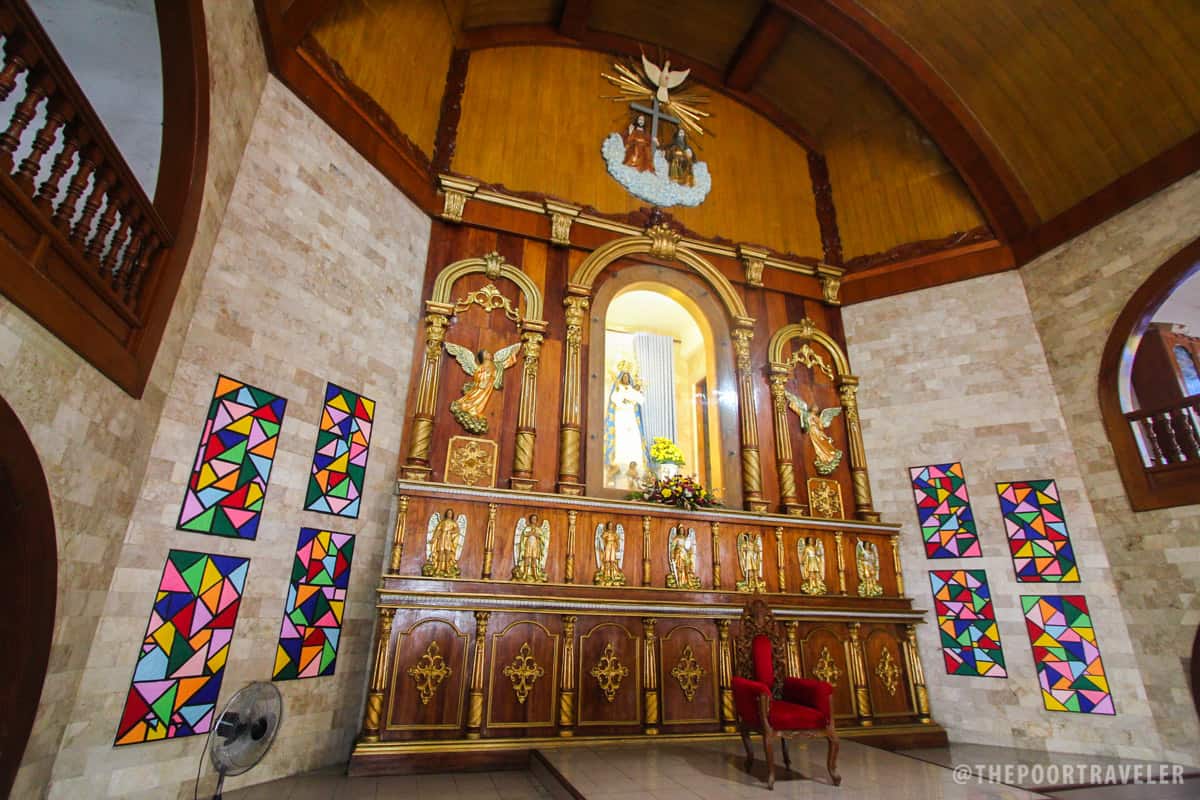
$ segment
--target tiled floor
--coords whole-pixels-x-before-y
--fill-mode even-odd
[[[1188,800],[1200,796],[1200,778],[1175,786],[1120,786],[1050,791],[1049,795],[1024,788],[989,782],[953,766],[965,764],[1063,764],[1073,759],[1106,765],[1118,761],[971,745],[915,751],[906,756],[843,740],[838,767],[843,779],[841,787],[832,787],[825,769],[825,743],[798,741],[791,743],[792,770],[777,763],[775,792],[767,792],[760,744],[751,774],[743,769],[744,753],[739,740],[717,740],[704,742],[579,746],[543,749],[540,755],[567,781],[577,794],[564,787],[535,759],[533,771],[466,773],[350,779],[331,770],[280,780],[225,794],[229,800],[384,800],[390,798],[429,798],[436,800],[517,800],[525,798],[571,800],[581,794],[587,800],[870,800],[1032,800],[1052,797],[1061,800]]]

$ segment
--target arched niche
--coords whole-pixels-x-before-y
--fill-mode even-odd
[[[878,521],[879,515],[873,508],[856,398],[858,378],[850,373],[848,359],[838,343],[807,318],[776,330],[768,342],[768,365],[773,409],[776,465],[780,487],[782,510],[790,514],[804,513],[805,506],[799,499],[792,450],[785,385],[797,365],[825,372],[837,388],[846,428],[848,453],[856,517],[868,521]],[[809,342],[819,345],[827,354],[832,363],[827,362],[810,347]],[[810,483],[822,481],[827,478],[813,478]],[[790,344],[790,353],[784,353]]]
[[[429,480],[432,474],[431,451],[445,336],[456,314],[476,304],[488,312],[501,311],[513,322],[520,335],[523,358],[520,401],[515,436],[511,488],[529,491],[537,486],[533,476],[533,457],[536,438],[535,417],[540,350],[547,324],[543,319],[543,297],[536,285],[518,266],[507,263],[500,254],[493,252],[480,257],[456,261],[443,268],[436,278],[430,298],[425,301],[425,347],[416,404],[410,427],[408,452],[401,470],[402,477],[412,480]],[[482,273],[490,281],[504,280],[518,286],[523,302],[513,303],[493,282],[456,300],[453,294],[455,286],[461,278]]]
[[[613,301],[633,291],[653,292],[678,305],[695,321],[702,335],[708,338],[705,374],[711,378],[709,396],[715,407],[707,417],[711,440],[720,445],[708,447],[709,475],[720,475],[721,484],[705,483],[710,488],[722,488],[723,503],[732,507],[740,507],[742,498],[738,450],[738,407],[735,401],[737,377],[732,357],[733,352],[730,326],[721,304],[699,277],[662,266],[626,261],[611,266],[599,281],[592,299],[588,336],[587,386],[586,483],[588,496],[625,497],[629,489],[605,487],[604,432],[608,382],[607,322]],[[684,472],[694,472],[700,464],[691,464]]]
[[[649,228],[642,234],[613,240],[594,251],[577,267],[568,284],[566,299],[566,338],[562,416],[560,427],[558,490],[567,494],[581,494],[584,490],[581,447],[582,439],[583,384],[581,369],[581,356],[584,340],[584,315],[592,301],[593,284],[610,265],[630,256],[647,255],[663,261],[676,261],[690,268],[715,294],[726,314],[735,355],[738,395],[743,505],[754,511],[765,511],[767,504],[762,498],[761,474],[750,344],[753,338],[755,320],[747,314],[741,295],[716,267],[681,242],[681,236],[664,223]]]

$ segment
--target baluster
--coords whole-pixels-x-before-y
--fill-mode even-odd
[[[1149,458],[1151,463],[1146,466],[1152,467],[1161,466],[1164,462],[1164,457],[1157,441],[1157,435],[1152,418],[1143,418],[1137,421],[1144,435],[1145,441],[1149,451]]]
[[[119,203],[118,195],[120,190],[114,189],[107,194],[105,206],[94,235],[85,249],[84,253],[86,257],[96,261],[99,272],[103,275],[104,271],[103,257],[106,252],[105,248],[110,234],[116,221]],[[113,186],[110,179],[109,186]]]
[[[3,67],[0,71],[0,102],[6,100],[15,87],[17,79],[29,66],[29,55],[26,51],[28,44],[26,39],[21,35],[6,31],[4,62]]]
[[[1169,412],[1172,422],[1172,426],[1177,434],[1177,439],[1180,443],[1187,460],[1194,461],[1200,459],[1200,444],[1197,440],[1191,422],[1190,415],[1186,407]]]
[[[72,237],[78,245],[83,246],[88,242],[91,235],[92,223],[104,200],[105,195],[114,178],[112,171],[106,168],[97,168],[90,193],[84,203],[83,211],[72,232]]]
[[[130,234],[129,242],[117,271],[120,275],[121,288],[127,291],[133,280],[132,272],[136,269],[143,248],[148,242],[146,235],[146,227],[141,210],[134,205],[131,215]],[[113,289],[117,288],[115,281]]]
[[[156,235],[151,234],[145,246],[135,262],[131,266],[127,273],[124,297],[125,304],[131,304],[136,299],[140,297],[140,290],[149,266],[159,249],[159,240]]]
[[[42,160],[55,142],[59,128],[65,123],[65,109],[62,103],[51,97],[47,104],[46,118],[45,122],[35,135],[29,153],[22,159],[15,177],[15,182],[30,195],[34,195],[35,181],[42,168]],[[50,96],[55,88],[52,81],[46,79],[41,82],[43,91]]]
[[[45,97],[46,86],[41,77],[39,68],[34,67],[29,70],[26,85],[26,92],[23,98],[17,103],[8,126],[0,136],[0,170],[7,174],[13,169],[13,156],[20,144],[21,136],[34,117],[37,108]]]
[[[114,204],[120,215],[120,222],[116,228],[109,248],[102,261],[103,270],[111,275],[111,286],[115,291],[120,283],[121,259],[122,251],[129,236],[131,220],[131,199],[126,191],[118,191],[118,201]]]
[[[70,225],[75,216],[78,202],[95,170],[97,159],[96,148],[87,146],[87,135],[80,125],[78,131],[75,130],[77,126],[73,124],[70,130],[72,141],[76,132],[80,133],[78,147],[79,157],[77,169],[69,181],[67,192],[55,211],[53,221],[58,227],[68,233],[70,239],[77,243],[81,242],[76,233],[80,229],[71,230]]]
[[[57,101],[51,101],[60,106],[66,126],[63,130],[63,147],[55,158],[48,177],[41,185],[34,202],[46,211],[50,213],[53,209],[54,200],[59,196],[61,181],[71,166],[78,148],[73,131],[74,125],[72,121],[73,111]]]
[[[1169,464],[1177,463],[1183,460],[1183,454],[1180,448],[1172,425],[1170,411],[1154,415],[1155,424],[1158,428],[1159,438]]]

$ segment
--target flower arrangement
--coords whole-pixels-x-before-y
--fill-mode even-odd
[[[684,464],[684,456],[682,451],[671,439],[664,437],[653,437],[650,449],[650,458],[655,462],[661,464],[669,463],[680,465]]]
[[[645,484],[641,490],[628,495],[625,499],[659,503],[689,510],[716,507],[721,505],[714,495],[702,486],[692,476],[674,476],[666,479],[656,479]]]

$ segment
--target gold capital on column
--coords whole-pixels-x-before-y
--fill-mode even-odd
[[[580,448],[582,409],[581,347],[583,342],[585,313],[590,301],[590,296],[574,294],[564,298],[566,325],[566,347],[564,357],[564,368],[562,410],[559,444],[559,472],[558,489],[560,493],[577,495],[582,493],[580,462]]]
[[[409,502],[409,496],[401,495],[398,500],[397,515],[393,535],[393,543],[389,567],[389,572],[395,574],[399,572],[403,556],[406,527],[406,520]]]
[[[490,612],[475,611],[476,627],[475,642],[470,683],[468,715],[466,737],[470,739],[479,738],[482,725],[486,636]]]
[[[559,709],[558,721],[560,737],[571,737],[576,723],[575,696],[575,635],[577,616],[565,614],[562,618],[563,628],[563,638],[560,676]]]
[[[395,608],[384,607],[379,609],[374,657],[372,667],[370,688],[365,709],[360,741],[369,742],[378,741],[382,722],[383,697],[387,682],[387,668],[389,661],[390,641]]]

